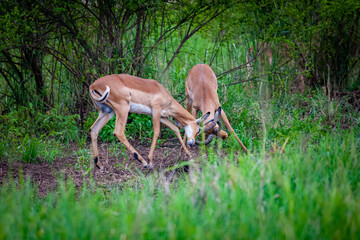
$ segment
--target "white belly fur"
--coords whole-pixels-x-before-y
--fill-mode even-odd
[[[134,113],[150,115],[152,114],[152,110],[148,107],[144,105],[137,103],[130,102],[130,108],[129,112]]]
[[[152,115],[152,110],[148,107],[142,104],[131,102],[130,103],[130,108],[129,112],[134,113],[141,114]],[[168,112],[166,110],[162,110],[161,113],[161,117],[166,117],[168,116]]]

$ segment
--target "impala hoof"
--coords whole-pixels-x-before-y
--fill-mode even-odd
[[[153,169],[154,165],[152,164],[144,164],[143,167],[145,169]]]
[[[95,166],[99,169],[101,173],[104,173],[105,171],[105,167],[102,165],[100,165],[96,164]]]
[[[95,166],[102,171],[104,170],[104,168],[100,163],[98,158],[97,155],[94,159]]]
[[[97,155],[94,159],[94,160],[95,165],[99,166],[97,165],[98,163],[98,158]]]

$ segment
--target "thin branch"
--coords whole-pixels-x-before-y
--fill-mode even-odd
[[[221,78],[225,75],[233,72],[247,66],[247,65],[256,61],[261,54],[265,51],[264,44],[264,42],[260,47],[255,56],[249,61],[234,68],[228,70],[222,73],[215,75],[218,77],[216,78]]]
[[[226,10],[226,9],[219,11],[219,9],[217,9],[211,17],[207,20],[208,16],[205,17],[198,26],[197,26],[189,33],[183,38],[180,44],[170,60],[164,70],[162,74],[163,75],[167,72],[170,66],[179,52],[180,52],[180,50],[188,39],[192,36],[199,30],[203,27]]]
[[[180,21],[178,24],[170,28],[163,32],[161,32],[161,34],[155,43],[145,55],[144,60],[145,61],[148,57],[150,54],[156,47],[161,41],[162,40],[168,37],[182,25],[191,19],[192,13],[188,15],[181,20]],[[196,15],[196,16],[200,14],[209,9],[210,8],[207,8],[202,11],[197,12]]]

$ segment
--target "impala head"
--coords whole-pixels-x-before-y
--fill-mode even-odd
[[[188,140],[187,140],[186,144],[191,147],[194,146],[196,141],[195,140],[196,138],[200,133],[201,132],[200,123],[204,121],[209,117],[210,113],[209,111],[208,113],[204,114],[201,118],[197,119],[193,122],[191,122],[183,129],[185,129],[185,133]]]
[[[208,134],[208,136],[206,140],[204,142],[196,141],[197,144],[209,144],[212,140],[214,136],[217,136],[223,138],[221,139],[225,139],[229,136],[228,135],[225,131],[222,130],[222,126],[220,121],[219,120],[221,113],[221,107],[219,107],[214,116],[214,118],[206,123],[203,129],[206,134]]]

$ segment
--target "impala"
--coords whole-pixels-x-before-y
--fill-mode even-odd
[[[143,79],[138,77],[125,74],[118,74],[101,77],[91,84],[89,88],[90,95],[92,100],[99,111],[99,115],[95,122],[90,129],[92,143],[94,156],[94,161],[97,167],[103,169],[99,156],[97,144],[97,139],[100,131],[108,121],[112,118],[115,113],[116,119],[114,134],[134,156],[134,158],[142,162],[144,167],[153,167],[153,156],[156,143],[160,130],[160,123],[170,128],[176,135],[186,153],[191,157],[191,155],[181,137],[179,128],[167,118],[172,117],[178,126],[185,128],[185,133],[188,138],[187,145],[194,146],[196,137],[200,131],[199,123],[207,118],[210,114],[209,112],[197,120],[179,104],[161,84],[154,80],[150,79]],[[148,156],[149,165],[145,160],[132,146],[128,141],[125,135],[125,128],[129,112],[134,113],[151,115],[153,122],[153,137],[150,151]]]
[[[218,85],[217,84],[217,79],[215,75],[210,66],[204,64],[196,65],[190,70],[186,80],[185,86],[186,100],[186,107],[189,112],[192,110],[193,117],[196,117],[198,111],[206,112],[210,112],[210,119],[217,118],[213,115],[219,114],[225,126],[229,131],[233,133],[243,150],[246,154],[249,153],[247,149],[238,137],[229,122],[224,111],[221,112],[221,106],[217,92]],[[205,133],[209,134],[207,138],[204,143],[206,144],[210,143],[215,135],[224,139],[228,137],[227,133],[221,129],[221,122],[211,121],[206,123],[204,129]],[[187,139],[185,135],[184,140]]]

